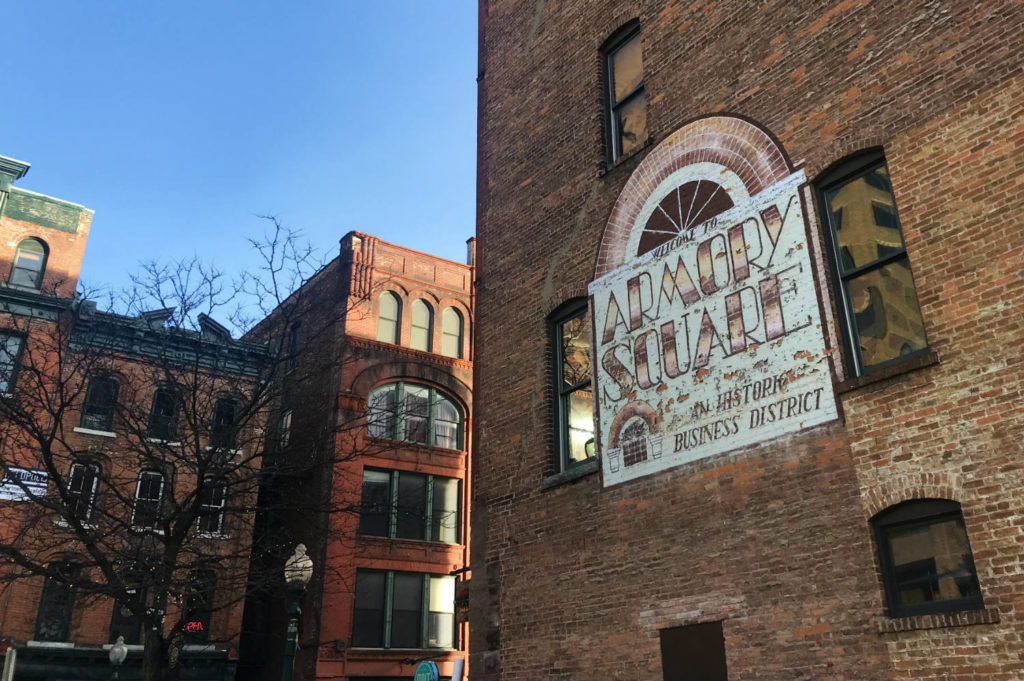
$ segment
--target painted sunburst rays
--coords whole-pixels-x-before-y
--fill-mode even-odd
[[[638,247],[637,255],[641,255],[674,238],[687,229],[694,227],[731,208],[734,204],[726,189],[721,185],[709,180],[698,179],[683,183],[667,194],[652,213],[645,226]]]

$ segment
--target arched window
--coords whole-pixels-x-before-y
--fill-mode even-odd
[[[81,427],[93,430],[107,432],[111,431],[113,427],[113,421],[116,408],[119,385],[115,379],[107,377],[96,377],[89,382],[80,420]]]
[[[25,238],[18,245],[9,279],[10,284],[40,289],[47,259],[48,250],[44,242],[35,238]]]
[[[400,341],[401,313],[401,303],[396,294],[386,291],[380,295],[378,303],[378,317],[377,340],[398,345]]]
[[[214,407],[210,438],[210,447],[221,448],[233,449],[236,445],[236,435],[239,407],[238,402],[228,397],[217,398]]]
[[[150,414],[148,428],[148,436],[162,441],[171,441],[175,440],[177,433],[178,401],[174,392],[166,388],[160,388],[155,391]]]
[[[428,352],[432,351],[433,319],[433,311],[430,305],[420,298],[412,303],[411,320],[411,336],[410,343],[412,348]]]
[[[442,354],[449,357],[458,358],[463,358],[463,318],[460,312],[453,307],[447,307],[442,314]]]
[[[953,500],[926,499],[903,502],[882,511],[872,519],[875,532],[888,610],[891,617],[978,609],[982,608],[982,598],[960,505]]]
[[[462,449],[462,413],[453,401],[435,389],[419,385],[400,382],[382,386],[371,393],[368,403],[367,424],[369,436],[378,438],[404,441],[451,449]]]
[[[100,477],[100,468],[97,464],[82,462],[75,462],[70,467],[67,479],[68,497],[67,509],[69,515],[74,517],[83,524],[89,524],[91,520]]]

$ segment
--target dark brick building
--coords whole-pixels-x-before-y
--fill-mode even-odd
[[[1021,324],[1024,139],[1024,6],[1019,2],[648,2],[481,0],[480,9],[479,241],[470,667],[472,679],[591,678],[652,679],[1018,679],[1024,671],[1024,571],[1020,566],[1024,497]]]

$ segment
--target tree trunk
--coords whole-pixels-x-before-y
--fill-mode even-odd
[[[169,658],[169,647],[160,630],[147,627],[145,632],[142,671],[142,681],[168,681],[174,678],[171,667],[172,662]],[[177,665],[177,658],[173,661],[175,668]]]

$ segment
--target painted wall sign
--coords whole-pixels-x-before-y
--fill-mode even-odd
[[[685,165],[676,164],[636,206],[625,240],[623,263],[590,284],[594,318],[595,395],[605,482],[608,486],[833,420],[837,415],[799,192],[805,174],[799,171],[756,185],[733,164],[703,160]]]
[[[48,482],[48,475],[45,470],[24,468],[9,466],[5,470],[3,476],[0,480],[0,500],[13,501],[28,501],[33,497],[41,497],[46,494]]]

